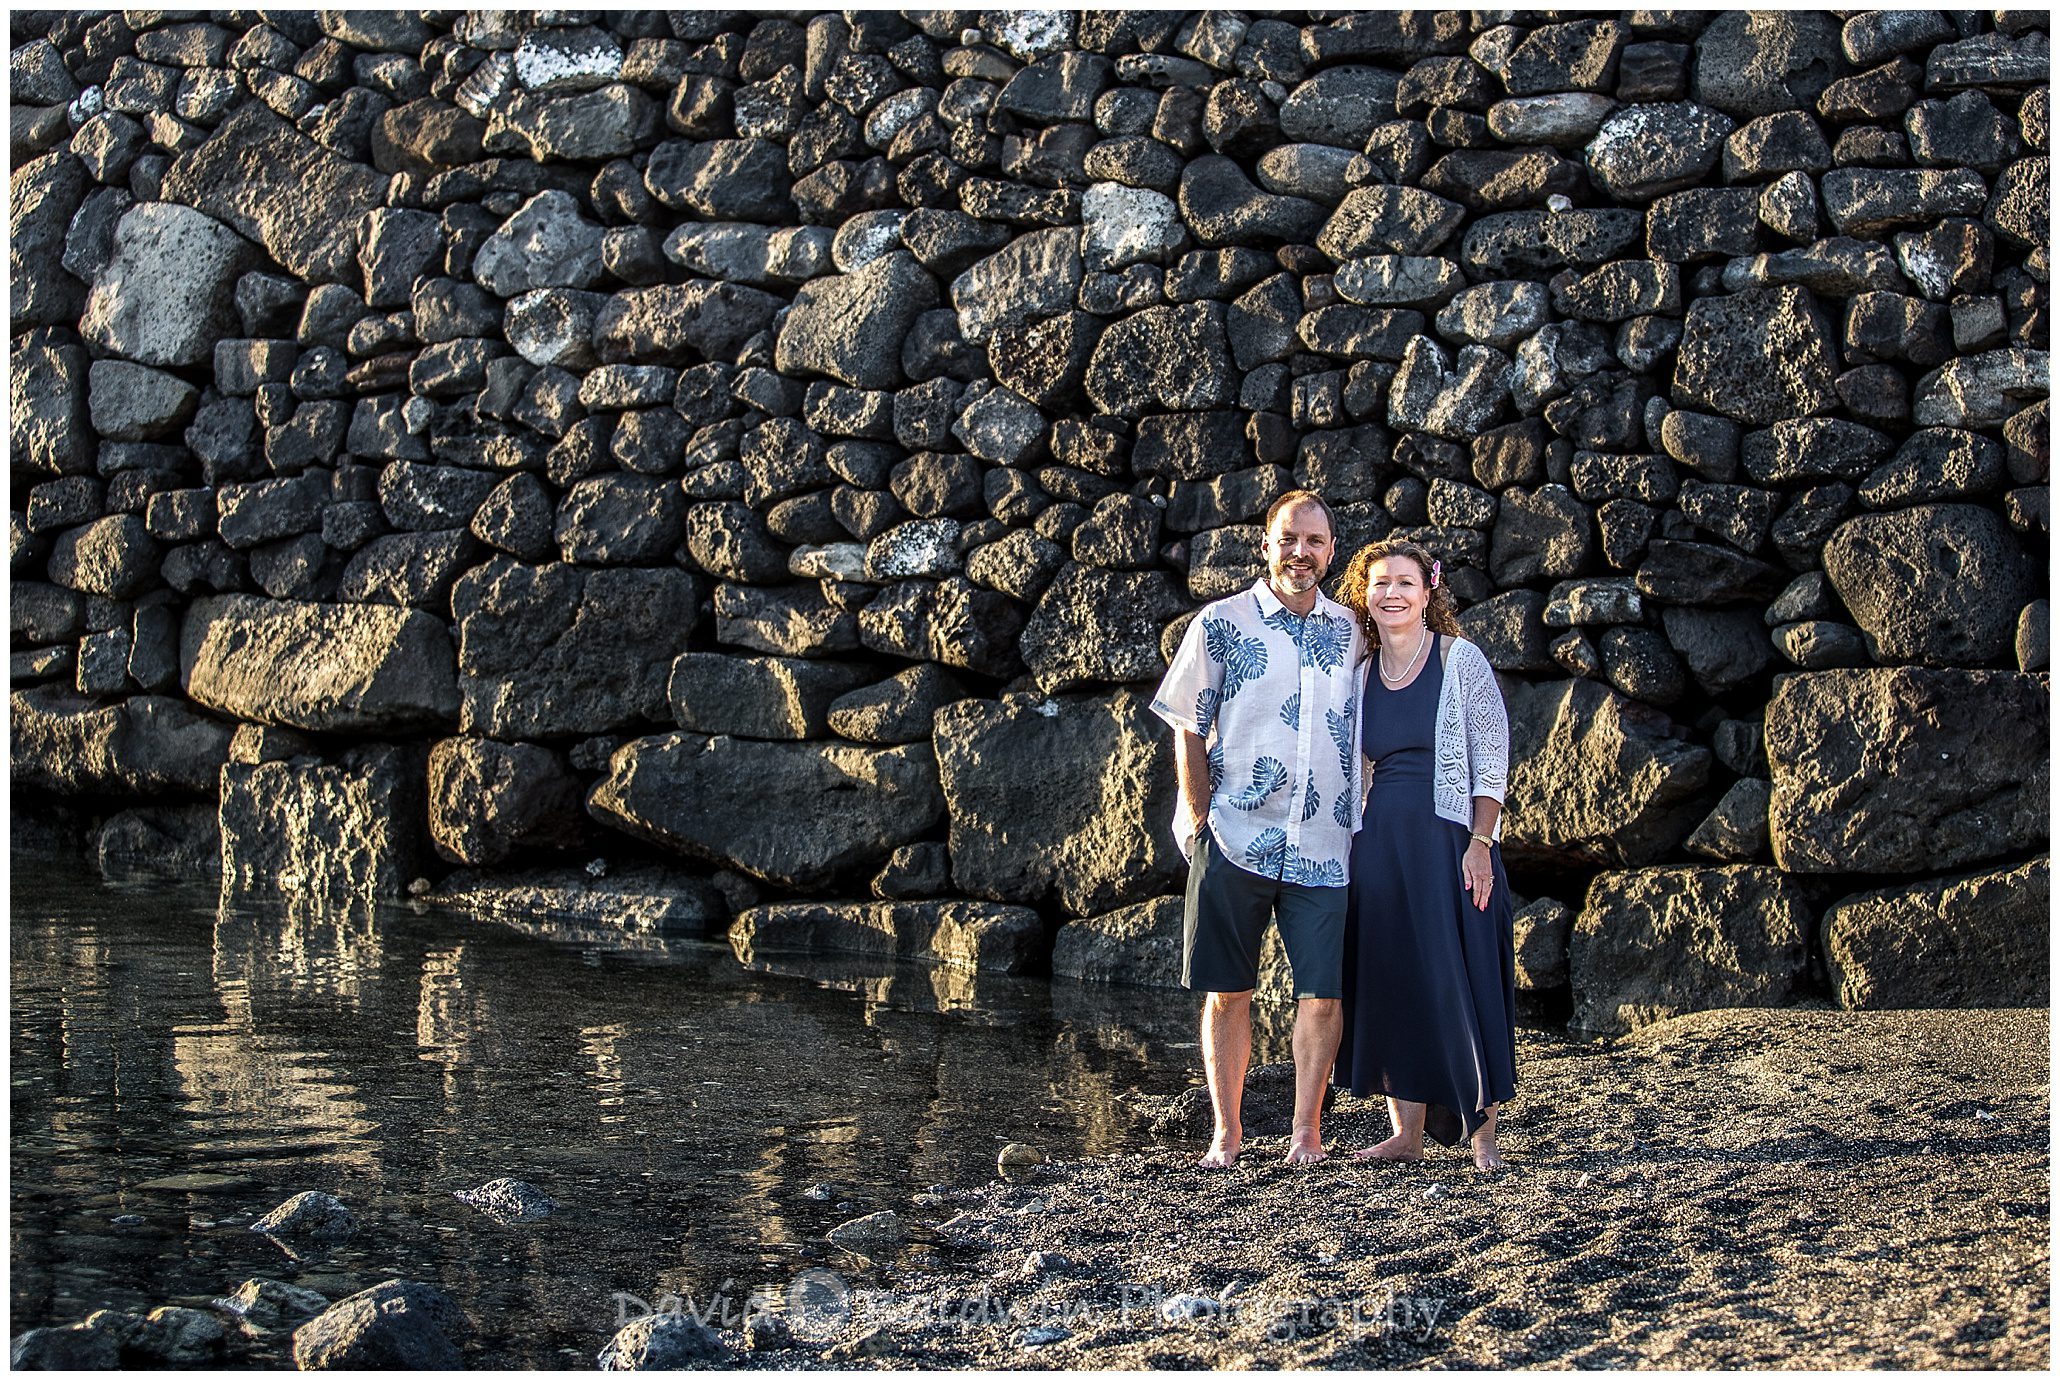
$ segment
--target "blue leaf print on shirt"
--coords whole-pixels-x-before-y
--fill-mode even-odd
[[[1265,673],[1267,665],[1266,647],[1262,639],[1240,637],[1229,621],[1212,619],[1204,621],[1207,655],[1224,666],[1224,676],[1221,694],[1223,701],[1229,701],[1246,682],[1255,680]]]
[[[1225,757],[1223,748],[1220,743],[1209,748],[1207,754],[1208,771],[1212,793],[1220,787],[1225,771]]]
[[[1355,717],[1356,697],[1349,699],[1341,711],[1326,711],[1327,728],[1338,750],[1340,771],[1350,781],[1354,746],[1352,729]]]
[[[1351,625],[1348,620],[1318,612],[1303,617],[1283,608],[1261,616],[1262,623],[1293,638],[1304,659],[1327,674],[1343,665],[1350,643]]]
[[[1204,687],[1197,693],[1194,716],[1197,727],[1197,736],[1206,739],[1214,721],[1219,702],[1219,694],[1214,687]]]
[[[1332,814],[1335,824],[1340,828],[1349,830],[1352,825],[1351,794],[1348,790],[1340,793],[1334,804]]]
[[[1320,797],[1316,789],[1313,770],[1309,773],[1305,789],[1305,796],[1300,819],[1305,822],[1314,817],[1320,806]]]
[[[1300,692],[1298,691],[1283,703],[1279,712],[1279,717],[1283,724],[1292,729],[1299,729],[1301,698]]]
[[[1349,620],[1317,613],[1305,621],[1307,626],[1303,641],[1303,649],[1309,661],[1327,675],[1344,664],[1345,657],[1350,645],[1351,627]]]
[[[1284,879],[1306,886],[1341,887],[1346,881],[1343,865],[1340,861],[1333,859],[1319,863],[1297,856],[1283,874]]]
[[[1270,828],[1263,831],[1246,846],[1244,857],[1249,869],[1267,876],[1280,876],[1287,861],[1288,849],[1284,829]]]
[[[1236,809],[1248,811],[1257,809],[1273,794],[1288,784],[1288,771],[1284,764],[1269,756],[1262,756],[1254,764],[1251,786],[1230,797],[1228,804]]]

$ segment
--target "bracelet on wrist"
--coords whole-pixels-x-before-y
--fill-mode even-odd
[[[1470,839],[1492,847],[1494,842],[1490,836],[1475,832],[1470,832]]]

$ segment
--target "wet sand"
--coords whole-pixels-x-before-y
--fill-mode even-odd
[[[902,1210],[933,1229],[887,1261],[835,1263],[854,1289],[849,1319],[796,1345],[744,1353],[739,1366],[1123,1368],[1274,1367],[2046,1367],[2049,1359],[2049,1014],[2043,1010],[1862,1013],[1739,1010],[1681,1017],[1604,1046],[1524,1032],[1518,1098],[1504,1115],[1502,1144],[1512,1168],[1494,1177],[1475,1173],[1463,1148],[1432,1147],[1424,1163],[1283,1165],[1284,1136],[1254,1136],[1231,1173],[1194,1169],[1200,1142],[1178,1139],[1143,1153],[1038,1167]],[[1347,1099],[1327,1119],[1326,1141],[1356,1149],[1388,1134],[1377,1107]]]

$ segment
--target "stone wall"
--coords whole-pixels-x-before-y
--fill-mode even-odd
[[[1517,742],[1507,832],[1524,985],[1565,994],[1585,1030],[1721,1004],[2046,1001],[2043,947],[1993,935],[2042,920],[2047,832],[2047,19],[2042,11],[1591,14],[807,12],[33,12],[11,12],[12,771],[20,809],[93,821],[105,859],[221,857],[238,885],[570,900],[588,912],[610,870],[664,896],[625,914],[735,925],[743,949],[842,944],[961,963],[1165,982],[1181,872],[1169,835],[1171,751],[1144,701],[1191,610],[1255,578],[1259,515],[1289,486],[1319,488],[1338,509],[1345,549],[1404,532],[1440,552],[1466,628],[1503,674]],[[1966,971],[1911,979],[1934,951]]]

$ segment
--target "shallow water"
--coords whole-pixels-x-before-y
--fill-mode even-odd
[[[255,1275],[297,1282],[335,1298],[397,1275],[441,1285],[476,1323],[474,1366],[585,1366],[617,1327],[620,1293],[646,1301],[779,1291],[811,1264],[850,1269],[822,1233],[858,1213],[901,1207],[927,1187],[988,1179],[999,1146],[1020,1139],[1061,1157],[1111,1153],[1151,1141],[1125,1094],[1178,1090],[1198,1066],[1191,996],[914,968],[752,972],[718,939],[623,946],[605,939],[528,934],[476,917],[399,905],[347,908],[220,900],[210,886],[106,883],[82,866],[15,854],[11,878],[11,1332],[74,1321],[97,1309],[204,1304]],[[324,1189],[351,1205],[360,1229],[347,1245],[297,1258],[247,1224],[300,1189]],[[565,1206],[542,1223],[503,1228],[451,1196],[503,1174],[532,1181]],[[234,1176],[205,1191],[145,1188],[161,1176]]]

